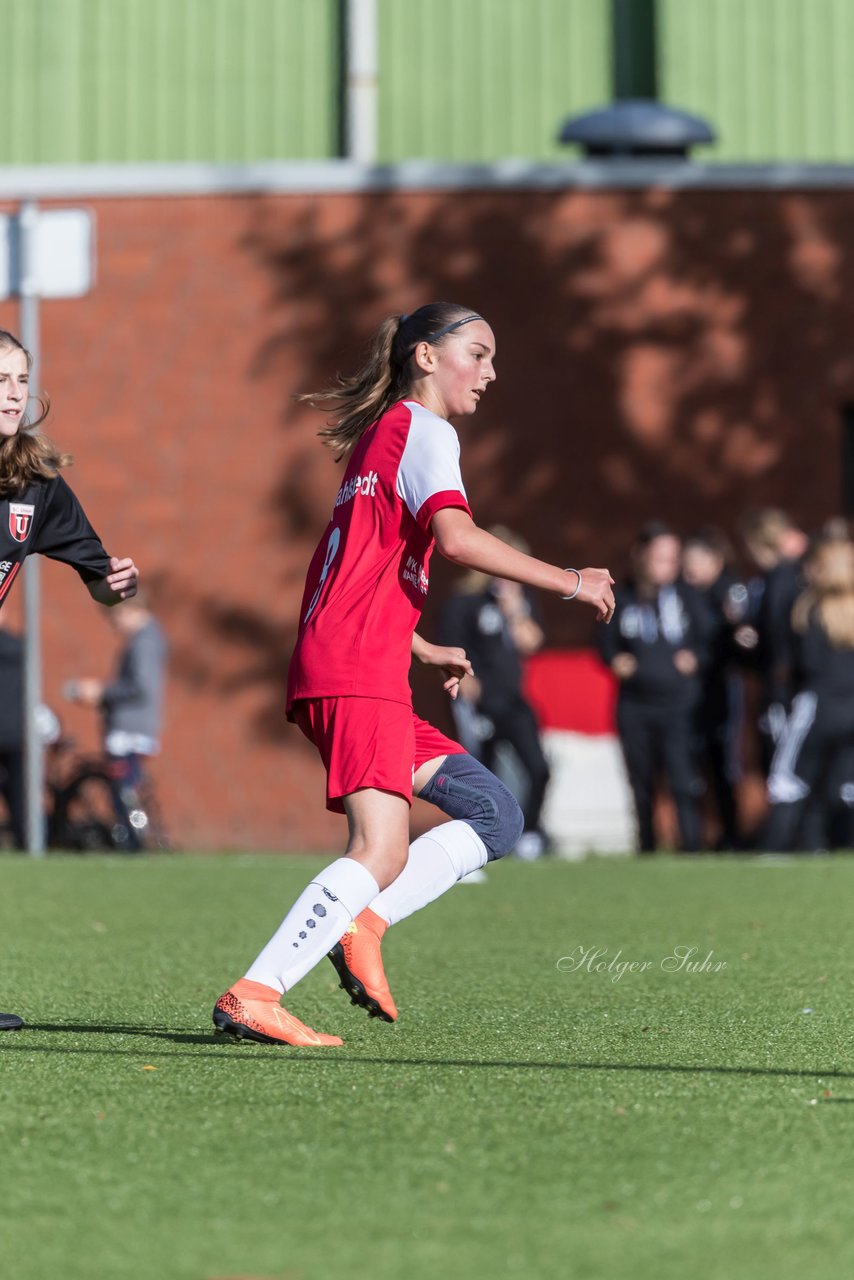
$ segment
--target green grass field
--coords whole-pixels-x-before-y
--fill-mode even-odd
[[[30,1028],[0,1036],[0,1196],[4,1274],[11,1280],[345,1280],[442,1280],[473,1276],[618,1280],[820,1280],[854,1273],[850,1179],[854,1126],[854,1040],[852,1018],[854,860],[843,858],[777,862],[661,859],[494,867],[484,886],[461,886],[386,937],[386,967],[402,1014],[398,1025],[377,1024],[349,1005],[326,961],[294,992],[289,1005],[312,1026],[345,1036],[343,1050],[286,1050],[214,1038],[209,1019],[213,1000],[250,962],[318,861],[306,858],[221,857],[51,858],[39,863],[8,857],[0,860],[1,1007],[26,1015]],[[666,962],[678,947],[697,947],[698,973]],[[636,969],[596,971],[600,960]]]

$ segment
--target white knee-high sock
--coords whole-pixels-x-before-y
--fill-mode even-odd
[[[320,872],[299,897],[273,936],[246,973],[246,978],[283,991],[289,990],[317,964],[339,939],[353,919],[376,897],[379,887],[374,877],[363,865],[351,858],[342,857]]]
[[[371,909],[391,926],[439,897],[465,875],[484,866],[488,859],[486,846],[471,826],[464,822],[455,820],[440,826],[421,836],[410,845],[406,866],[396,880],[370,903]]]

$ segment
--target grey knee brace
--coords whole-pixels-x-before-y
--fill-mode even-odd
[[[448,755],[442,766],[421,791],[420,796],[436,806],[451,818],[463,821],[472,827],[487,847],[489,861],[501,858],[515,847],[524,829],[523,815],[518,803],[506,786],[483,765],[468,754]]]

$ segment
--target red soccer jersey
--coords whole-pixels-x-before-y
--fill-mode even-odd
[[[416,402],[401,400],[365,431],[350,458],[330,522],[308,570],[297,642],[288,673],[288,710],[297,699],[350,696],[381,698],[412,705],[409,679],[412,639],[428,590],[428,565],[434,542],[430,529],[431,519],[439,509],[454,507],[469,511],[459,467],[459,441],[452,426]]]

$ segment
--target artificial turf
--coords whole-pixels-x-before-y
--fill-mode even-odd
[[[342,1280],[452,1280],[456,1277],[570,1277],[574,1280],[797,1280],[854,1274],[850,1174],[854,1141],[854,1039],[851,1015],[853,860],[606,860],[493,867],[484,886],[463,886],[386,935],[386,968],[402,1015],[392,1027],[351,1008],[326,961],[291,995],[290,1008],[316,1028],[345,1035],[344,1049],[288,1050],[213,1037],[211,1003],[252,958],[319,861],[307,858],[223,857],[51,858],[0,860],[1,1007],[27,1016],[28,1029],[0,1034],[0,1204],[4,1274],[12,1280]],[[697,972],[662,963],[679,947],[696,947]],[[598,970],[601,960],[646,968]]]

